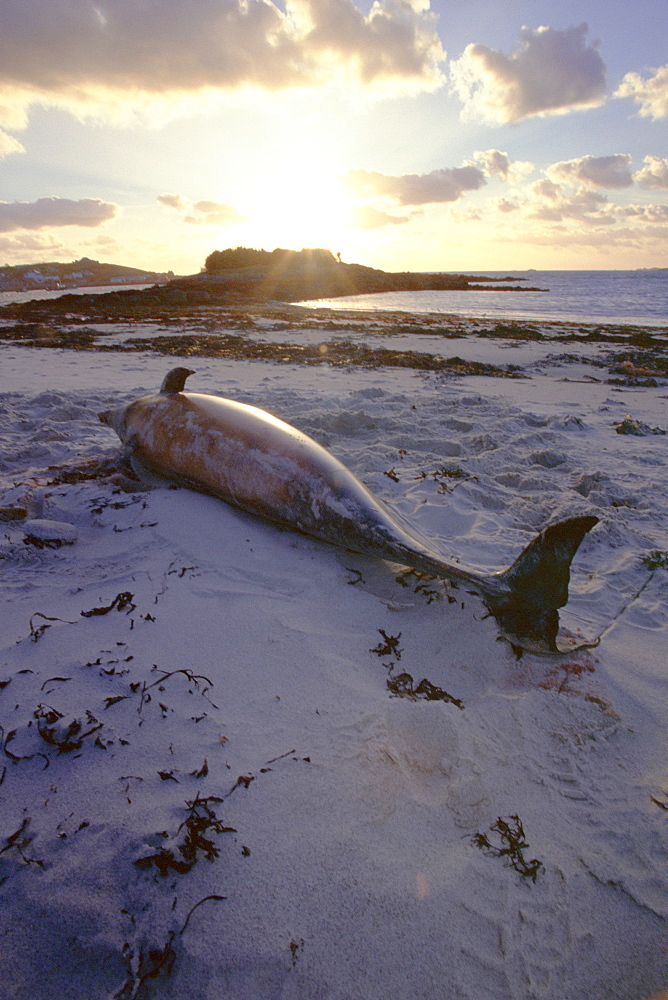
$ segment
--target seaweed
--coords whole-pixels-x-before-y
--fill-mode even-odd
[[[496,323],[493,329],[482,329],[475,332],[478,337],[489,338],[509,339],[527,341],[537,341],[545,339],[542,333],[533,326],[513,322],[509,323]]]
[[[34,858],[28,857],[25,852],[34,837],[28,834],[28,827],[30,823],[30,818],[26,816],[17,830],[5,838],[5,842],[4,846],[0,848],[0,855],[10,851],[15,851],[19,856],[22,862],[28,866],[35,865],[41,868],[45,868],[45,863],[41,860]]]
[[[105,699],[104,708],[107,709],[113,705],[127,698],[127,695],[119,695],[115,696],[110,696]],[[105,673],[109,673],[106,670]]]
[[[436,579],[432,574],[410,568],[399,573],[395,578],[397,583],[406,588],[408,588],[413,580],[419,581],[413,586],[413,593],[417,595],[420,594],[426,598],[427,604],[430,604],[437,599],[439,595],[439,591],[428,585]],[[447,594],[449,603],[453,603],[455,599]]]
[[[227,897],[215,894],[211,894],[201,899],[191,908],[186,917],[186,919],[180,932],[181,936],[184,933],[195,910],[204,903],[210,901],[225,901]]]
[[[461,710],[465,707],[463,702],[424,678],[416,685],[412,676],[408,672],[403,672],[396,676],[392,676],[390,667],[390,675],[386,681],[388,689],[393,697],[404,697],[412,700],[443,701],[454,705]]]
[[[73,622],[56,617],[47,616],[41,612],[36,612],[31,617],[29,621],[30,632],[32,641],[37,641],[46,630],[52,626],[46,623],[60,622],[67,624],[75,624]],[[33,621],[36,618],[44,619],[44,623],[37,627],[34,626]]]
[[[175,946],[177,939],[185,933],[194,912],[204,903],[210,901],[225,901],[227,897],[211,893],[201,899],[191,907],[182,926],[179,931],[170,930],[162,946],[156,947],[141,948],[135,953],[128,943],[124,944],[123,953],[130,966],[126,981],[114,995],[113,1000],[135,1000],[146,995],[144,988],[150,980],[156,979],[162,974],[169,977],[177,959]]]
[[[203,778],[207,776],[209,772],[209,768],[207,759],[205,757],[202,767],[191,772],[190,771],[191,776],[195,777],[199,779]]]
[[[376,653],[379,656],[386,656],[391,655],[395,656],[398,661],[401,657],[401,653],[404,651],[397,646],[401,637],[401,632],[396,636],[388,636],[386,632],[382,629],[377,629],[385,643],[379,643],[377,647],[371,649],[370,652]]]
[[[129,592],[121,592],[115,597],[110,605],[101,607],[96,607],[80,613],[82,617],[102,616],[107,614],[113,610],[123,611],[127,610],[126,614],[135,609],[136,605],[132,603],[133,594]]]
[[[188,668],[179,668],[172,671],[159,671],[163,675],[149,684],[136,682],[130,685],[132,693],[141,692],[138,712],[141,716],[145,704],[151,701],[150,689],[163,684],[166,680],[178,674],[183,674],[194,687],[199,690],[200,685],[199,681],[204,681],[212,688],[214,683],[204,675],[196,675]],[[202,693],[203,697],[207,697],[208,687]],[[208,697],[207,699],[214,708],[218,708]],[[160,705],[163,713],[167,710],[164,705]],[[154,664],[154,669],[158,669]],[[159,690],[164,690],[161,686]]]
[[[304,947],[304,942],[303,938],[300,938],[299,941],[291,940],[289,946],[291,954],[292,964],[293,969],[296,966],[299,954],[300,949]]]
[[[130,964],[130,971],[126,980],[121,989],[114,994],[113,1000],[136,1000],[141,995],[142,987],[151,979],[156,979],[163,972],[169,977],[177,957],[173,944],[176,934],[171,930],[163,947],[150,948],[146,950],[140,949],[136,957],[127,944],[124,952]]]
[[[639,420],[627,414],[622,421],[615,427],[616,433],[622,435],[642,436],[657,435],[665,435],[667,431],[658,427],[652,427]]]
[[[25,760],[30,760],[37,756],[41,757],[45,760],[44,771],[49,767],[50,761],[47,755],[41,752],[37,752],[32,754],[22,755],[16,754],[9,750],[9,744],[16,738],[18,730],[16,729],[11,730],[5,734],[3,727],[0,725],[0,731],[3,737],[2,746],[2,750],[9,759],[15,762],[19,762]]]
[[[64,543],[62,539],[44,539],[29,533],[22,538],[23,544],[31,545],[40,550],[45,548],[54,549],[59,549]]]
[[[654,550],[641,558],[641,562],[644,567],[651,571],[654,571],[658,569],[668,569],[668,552],[658,550]]]
[[[468,473],[459,467],[453,466],[442,466],[429,474],[432,479],[438,484],[438,493],[443,494],[450,492],[458,485],[462,482],[469,480],[477,481],[477,477],[470,473]],[[427,478],[427,473],[422,473],[418,478]],[[455,484],[450,484],[447,480],[456,480]]]
[[[518,815],[514,814],[506,818],[498,817],[497,821],[490,827],[488,833],[475,833],[471,841],[488,856],[505,858],[513,869],[523,877],[529,879],[535,884],[539,872],[544,869],[544,864],[537,859],[526,860],[524,853],[530,846],[526,841],[524,828]],[[489,839],[489,834],[495,835],[493,840]]]
[[[395,697],[402,697],[414,700],[442,701],[453,704],[460,709],[464,709],[463,702],[432,683],[425,677],[416,684],[412,675],[405,671],[393,676],[393,670],[396,664],[401,658],[403,651],[398,644],[401,637],[401,632],[394,636],[389,635],[382,629],[377,629],[384,641],[369,651],[381,657],[392,656],[396,658],[384,664],[389,674],[386,683],[391,695]]]
[[[217,796],[200,798],[198,793],[195,799],[185,803],[189,813],[177,830],[177,835],[184,831],[183,839],[174,849],[163,848],[155,853],[135,860],[134,864],[141,869],[147,869],[154,865],[160,875],[164,877],[172,870],[181,875],[189,872],[202,855],[208,861],[214,861],[218,856],[219,850],[210,836],[211,832],[217,834],[236,831],[233,827],[225,826],[215,813],[213,806],[222,803],[224,799]]]
[[[37,724],[38,731],[43,740],[49,744],[58,748],[59,754],[70,752],[81,748],[84,740],[94,732],[102,728],[102,724],[87,710],[85,714],[85,720],[71,716],[67,716],[48,705],[39,705],[34,714]]]

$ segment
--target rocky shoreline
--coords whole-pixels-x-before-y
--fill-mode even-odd
[[[178,278],[163,284],[137,290],[120,290],[97,294],[66,294],[52,300],[34,300],[23,303],[12,303],[0,309],[0,317],[37,320],[59,315],[80,314],[89,317],[141,318],[151,315],[182,315],[203,307],[237,307],[257,304],[286,303],[363,294],[404,291],[484,290],[537,291],[541,289],[517,283],[520,279],[509,277],[495,278],[447,273],[387,272],[362,265],[341,263],[332,256],[311,256],[308,250],[281,258],[279,265],[239,268]]]

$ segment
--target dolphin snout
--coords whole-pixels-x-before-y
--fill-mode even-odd
[[[117,434],[121,440],[124,440],[125,424],[125,413],[126,411],[124,407],[116,408],[99,412],[98,417],[101,422],[112,428]]]

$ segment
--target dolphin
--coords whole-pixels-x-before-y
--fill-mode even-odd
[[[501,633],[518,647],[536,652],[559,652],[590,644],[560,634],[558,610],[567,602],[570,564],[585,534],[599,521],[591,515],[573,517],[547,526],[534,538],[509,567],[487,575],[446,560],[410,527],[405,527],[337,458],[310,437],[261,408],[217,396],[183,390],[192,370],[180,366],[168,372],[158,392],[143,396],[125,406],[100,413],[100,420],[116,431],[133,465],[183,485],[213,495],[252,514],[342,548],[396,562],[464,586],[478,594],[498,622]]]

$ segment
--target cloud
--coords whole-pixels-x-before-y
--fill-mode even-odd
[[[191,204],[179,194],[164,194],[156,197],[158,202],[168,208],[174,209],[184,214],[183,221],[190,224],[209,225],[232,225],[247,221],[247,217],[243,215],[234,207],[227,204],[208,200],[201,200]]]
[[[668,223],[668,205],[631,205],[624,208],[623,213],[626,217],[639,219],[653,225],[659,223],[661,224]]]
[[[580,184],[587,187],[618,188],[630,187],[633,183],[633,176],[631,172],[632,157],[627,154],[614,154],[609,156],[597,157],[587,155],[580,158],[555,163],[547,169],[548,176],[554,180],[574,184]]]
[[[370,205],[359,206],[352,211],[350,222],[353,227],[361,229],[373,229],[380,228],[387,225],[393,225],[404,224],[410,220],[410,216],[406,215],[401,216],[388,213]]]
[[[574,192],[567,191],[560,185],[555,183],[549,178],[544,178],[530,186],[528,190],[527,213],[529,217],[544,222],[562,222],[566,220],[577,220],[588,225],[611,225],[616,221],[615,206],[610,203],[605,195],[583,187]]]
[[[668,189],[668,159],[649,155],[644,157],[645,166],[633,176],[635,181],[640,187],[650,189]]]
[[[615,203],[601,189],[604,185],[617,188],[629,186],[627,175],[631,158],[619,153],[619,158],[595,158],[600,161],[613,160],[607,164],[598,161],[587,184],[582,182],[582,162],[591,167],[587,158],[555,164],[546,171],[547,175],[515,191],[512,199],[499,198],[488,201],[485,206],[485,218],[488,225],[497,227],[503,239],[516,239],[528,244],[609,247],[621,245],[627,239],[628,245],[651,246],[661,252],[661,240],[668,234],[668,205]],[[661,173],[668,163],[655,157],[646,157],[645,162],[652,172]]]
[[[36,235],[25,233],[15,236],[0,236],[0,253],[5,259],[19,261],[25,258],[28,263],[36,260],[52,260],[63,259],[57,255],[63,250],[62,244],[58,243],[49,235]],[[73,259],[77,255],[72,255]]]
[[[19,230],[38,230],[53,227],[74,226],[97,227],[113,218],[117,211],[117,206],[97,199],[81,199],[77,201],[55,197],[43,197],[34,202],[0,202],[0,232],[11,232]]]
[[[16,140],[16,139],[0,129],[0,159],[12,154],[25,152],[25,150],[21,143]]]
[[[654,71],[654,75],[645,80],[638,73],[632,72],[626,74],[614,95],[618,98],[633,98],[640,106],[639,115],[657,120],[668,117],[668,63]]]
[[[606,68],[596,44],[586,45],[587,24],[562,30],[543,26],[533,30],[525,27],[520,31],[521,46],[509,56],[481,44],[469,44],[460,58],[451,63],[452,90],[464,101],[467,114],[498,124],[518,122],[528,117],[563,113],[579,108],[595,107],[604,103],[606,95]]]
[[[3,23],[0,38],[0,87],[4,96],[0,116],[7,126],[20,127],[28,103],[60,104],[84,115],[86,110],[108,115],[148,97],[159,99],[251,87],[277,92],[290,87],[315,87],[337,79],[371,88],[433,89],[442,82],[440,65],[445,57],[428,3],[421,0],[375,0],[366,16],[352,0],[284,0],[284,10],[269,0],[189,0],[187,5],[168,0],[134,3],[129,0],[101,0],[97,5],[86,0],[23,0],[3,5]]]
[[[441,82],[438,66],[445,56],[435,29],[435,19],[429,12],[429,3],[412,0],[383,0],[373,3],[367,17],[349,0],[287,0],[286,9],[299,10],[309,27],[305,38],[306,50],[317,63],[324,58],[347,64],[367,84],[382,79],[396,77],[406,80],[416,80],[432,86]]]
[[[503,198],[497,198],[493,204],[500,213],[507,214],[519,210],[520,206],[518,202],[514,200]]]
[[[521,242],[554,249],[560,247],[572,252],[573,247],[593,248],[603,254],[610,254],[622,247],[626,247],[642,251],[647,255],[661,252],[666,233],[662,233],[659,229],[649,230],[645,227],[616,227],[614,234],[614,244],[611,240],[611,233],[603,229],[583,229],[576,231],[566,227],[537,228],[522,233]]]
[[[376,171],[354,170],[349,172],[346,179],[349,189],[355,194],[366,197],[380,197],[389,198],[403,205],[419,205],[457,201],[465,191],[478,189],[486,183],[485,176],[480,169],[472,165],[466,165],[458,168],[436,170],[426,174],[410,174],[398,176],[385,175]]]
[[[179,211],[185,209],[186,204],[181,196],[177,194],[165,194],[157,196],[157,201],[166,207],[172,208]]]
[[[203,200],[193,204],[192,208],[193,214],[185,215],[184,222],[193,224],[225,226],[234,225],[246,221],[247,217],[243,215],[234,207],[223,203]]]
[[[478,151],[474,153],[474,159],[487,176],[499,175],[502,180],[515,183],[527,177],[534,169],[534,164],[528,161],[511,161],[507,153],[492,149],[484,151]]]

